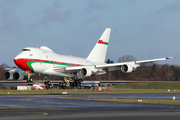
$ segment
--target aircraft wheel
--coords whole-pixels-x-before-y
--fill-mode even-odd
[[[81,79],[80,80],[79,78],[77,82],[81,83]]]
[[[49,84],[46,84],[46,89],[49,89],[50,88]]]
[[[47,85],[47,81],[45,81],[44,84]]]
[[[82,83],[79,83],[80,87],[82,87]]]
[[[77,83],[75,82],[74,81],[73,86],[77,86]]]
[[[30,77],[29,82],[32,82],[32,79]]]
[[[74,83],[72,82],[71,81],[70,86],[74,87]]]
[[[66,85],[66,83],[61,84],[65,87]]]
[[[78,84],[75,86],[80,87],[80,83],[76,83]]]

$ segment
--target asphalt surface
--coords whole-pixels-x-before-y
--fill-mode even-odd
[[[0,95],[0,107],[13,107],[10,109],[0,109],[0,120],[7,119],[11,119],[16,120],[23,119],[27,120],[32,119],[47,120],[48,119],[55,120],[59,119],[74,120],[80,120],[84,119],[88,120],[93,119],[107,120],[112,119],[117,120],[121,119],[132,120],[145,120],[143,119],[150,120],[171,120],[180,120],[180,105],[170,105],[156,104],[134,103],[124,103],[112,102],[90,101],[79,100],[63,99],[57,99],[57,97],[65,97],[74,98],[78,97],[91,98],[120,98],[118,97],[130,98],[127,96],[133,96],[138,98],[141,97],[145,98],[149,96],[156,98],[157,97],[167,97],[172,98],[172,96],[176,95],[176,96],[180,95],[180,94],[124,94],[108,95],[104,95]],[[27,110],[26,107],[33,107]],[[19,109],[12,109],[16,107]]]

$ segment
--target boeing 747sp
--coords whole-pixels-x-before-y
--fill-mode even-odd
[[[120,70],[125,73],[131,73],[134,69],[135,68],[139,67],[141,63],[151,62],[170,59],[174,57],[168,57],[164,58],[154,59],[138,61],[125,62],[119,63],[114,63],[106,64],[105,61],[106,54],[108,46],[111,29],[112,28],[106,28],[106,29],[92,50],[87,58],[74,57],[72,56],[61,55],[54,52],[49,48],[45,46],[39,47],[41,48],[28,47],[24,48],[14,59],[15,64],[21,69],[13,69],[9,71],[8,71],[4,74],[4,78],[6,79],[23,80],[25,77],[29,79],[26,81],[32,81],[31,76],[34,73],[42,74],[46,76],[47,80],[45,83],[48,88],[49,86],[49,80],[50,76],[59,76],[64,77],[64,82],[59,84],[61,85],[59,86],[69,86],[71,80],[71,85],[76,86],[82,86],[81,81],[82,78],[91,77],[89,76],[105,74],[105,69],[109,71]]]

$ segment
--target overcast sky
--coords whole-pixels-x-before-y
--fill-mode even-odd
[[[106,28],[112,28],[106,59],[110,59],[117,63],[119,57],[127,54],[135,56],[139,60],[159,58],[170,56],[177,57],[177,58],[157,63],[162,64],[173,64],[180,65],[180,0],[0,0],[0,64],[4,63],[10,66],[15,66],[13,59],[24,47],[34,47],[47,46],[55,52],[60,54],[71,55],[86,58],[105,29]]]

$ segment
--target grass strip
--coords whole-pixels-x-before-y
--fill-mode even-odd
[[[162,82],[157,83],[159,82],[141,82],[139,83],[126,83],[114,85],[115,88],[120,89],[180,89],[180,82],[164,82],[166,83]]]
[[[115,102],[130,103],[144,103],[159,104],[175,104],[180,105],[180,100],[176,100],[166,99],[99,99],[95,98],[97,99],[91,98],[57,98],[60,99],[67,99],[82,100],[87,100],[98,101],[102,101]]]

